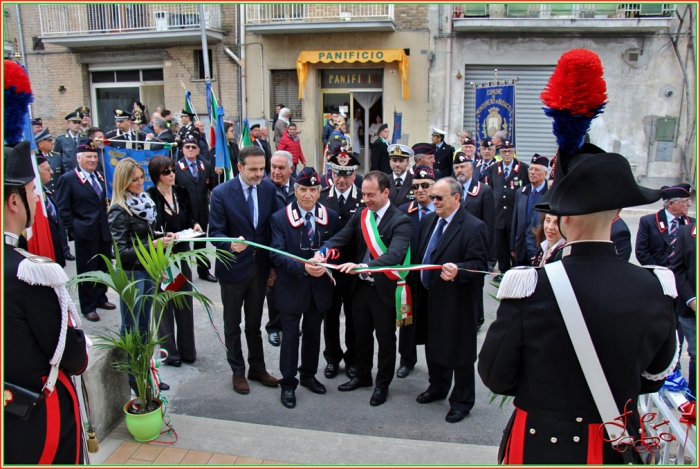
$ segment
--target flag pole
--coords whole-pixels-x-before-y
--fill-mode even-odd
[[[202,50],[204,69],[205,79],[206,83],[210,81],[210,67],[208,53],[208,47],[206,33],[206,24],[205,15],[204,4],[200,3],[199,6],[200,27],[201,35]]]

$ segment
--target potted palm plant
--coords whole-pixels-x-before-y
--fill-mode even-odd
[[[123,269],[119,252],[115,244],[115,263],[114,267],[106,256],[102,256],[108,268],[108,272],[94,271],[78,275],[68,283],[72,288],[80,283],[95,283],[104,285],[114,290],[125,303],[133,319],[133,324],[138,324],[137,316],[144,311],[137,311],[151,299],[152,309],[146,331],[140,331],[139,327],[127,328],[122,333],[110,331],[97,335],[96,347],[106,349],[116,349],[123,352],[122,357],[110,364],[114,369],[134,376],[138,397],[129,401],[124,407],[127,427],[137,441],[149,441],[157,438],[162,427],[163,415],[162,403],[157,397],[159,391],[152,374],[152,360],[162,339],[158,338],[158,332],[162,315],[168,305],[172,303],[178,307],[185,307],[186,296],[192,297],[205,307],[213,306],[208,297],[197,291],[182,291],[165,288],[155,288],[153,293],[143,294],[136,286],[138,282]],[[137,238],[134,242],[137,257],[152,280],[157,286],[165,279],[176,277],[182,263],[188,262],[192,257],[203,260],[211,253],[224,263],[234,260],[234,256],[230,252],[205,249],[172,253],[173,242],[166,249],[160,241],[155,245],[149,241],[146,246]]]

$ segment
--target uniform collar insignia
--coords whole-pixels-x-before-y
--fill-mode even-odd
[[[73,169],[75,173],[83,185],[84,184],[87,182],[87,179],[81,170],[77,167]]]
[[[693,225],[693,227],[691,231],[691,236],[694,238],[696,238],[696,233],[697,225],[695,225],[697,224]]]
[[[473,186],[470,190],[466,191],[469,196],[474,196],[475,198],[479,194],[481,189],[482,183],[477,181],[477,184]]]
[[[659,214],[664,212],[663,208],[662,211],[656,213],[656,222],[660,233],[662,233],[666,231],[668,227],[667,228],[666,223],[662,218],[661,220]],[[665,218],[665,213],[664,216]]]
[[[295,201],[286,206],[286,213],[291,226],[294,228],[298,228],[305,223],[304,219],[301,217],[297,202]],[[314,210],[316,223],[324,226],[328,224],[329,219],[326,207],[318,203],[317,203]]]
[[[418,207],[414,199],[413,201],[411,201],[408,207],[407,212],[410,214],[418,211]]]

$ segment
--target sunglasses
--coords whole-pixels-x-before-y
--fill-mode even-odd
[[[431,201],[433,201],[437,200],[438,202],[442,202],[444,198],[451,197],[448,195],[443,196],[439,195],[430,195],[429,197]]]
[[[420,188],[428,190],[430,187],[435,184],[433,183],[424,182],[419,184],[417,183],[413,184],[412,187],[413,190],[417,190]]]
[[[198,146],[194,145],[186,145],[182,148],[187,149],[195,149],[199,148]]]
[[[173,173],[174,172],[173,169],[166,169],[161,172],[161,175],[167,176]]]

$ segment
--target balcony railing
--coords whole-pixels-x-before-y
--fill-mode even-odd
[[[42,37],[76,36],[115,33],[161,31],[175,31],[185,29],[200,29],[199,5],[193,4],[64,4],[60,5],[39,5],[39,13]],[[221,5],[204,5],[205,25],[207,29],[221,30]]]
[[[519,3],[476,3],[454,4],[453,9],[453,18],[476,18],[480,17],[499,18],[545,18],[567,19],[588,18],[593,19],[616,18],[667,17],[672,16],[675,11],[675,4],[658,4],[654,3],[626,4],[603,3],[593,4],[532,4]]]
[[[362,22],[394,20],[394,4],[348,4],[326,3],[324,4],[252,4],[246,5],[246,14],[245,21],[246,25],[262,25],[286,23],[316,23],[350,21]]]

